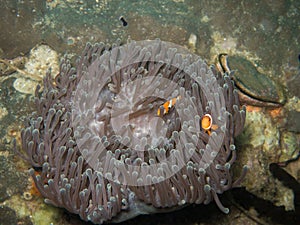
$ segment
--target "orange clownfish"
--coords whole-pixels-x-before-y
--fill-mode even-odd
[[[217,130],[218,128],[219,127],[215,124],[213,124],[212,116],[210,114],[206,114],[202,116],[201,121],[201,128],[209,135],[211,134],[211,130]],[[163,107],[163,109],[159,108],[157,111],[157,116],[162,116],[168,114],[169,110],[176,104],[177,100],[178,102],[181,98],[181,96],[176,97],[166,102],[162,105]]]
[[[210,135],[211,134],[211,130],[217,130],[218,128],[219,127],[215,124],[213,124],[213,122],[212,118],[210,114],[205,114],[201,119],[201,126],[204,131]]]
[[[160,107],[157,111],[157,116],[159,116],[167,114],[169,111],[176,103],[178,101],[181,99],[181,96],[177,96],[179,97],[173,98],[170,100],[166,102],[161,106],[163,106],[163,110],[161,110]],[[161,112],[162,111],[164,112]]]

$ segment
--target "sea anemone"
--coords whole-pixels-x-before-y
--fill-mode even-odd
[[[232,181],[231,167],[236,159],[236,150],[233,138],[243,130],[246,110],[240,108],[238,96],[229,74],[221,74],[213,66],[209,67],[201,58],[174,44],[157,40],[137,42],[132,41],[125,45],[114,45],[110,47],[104,44],[87,45],[74,69],[66,58],[61,63],[60,72],[54,80],[47,73],[41,95],[36,91],[36,111],[31,115],[25,129],[21,131],[22,148],[26,153],[26,158],[33,167],[30,172],[38,189],[45,198],[46,202],[79,215],[84,220],[99,224],[108,221],[123,221],[140,214],[159,212],[164,208],[175,209],[192,203],[207,204],[213,200],[224,213],[229,212],[221,203],[217,195],[239,184],[245,174],[246,169],[236,181]],[[201,127],[204,122],[210,126]]]

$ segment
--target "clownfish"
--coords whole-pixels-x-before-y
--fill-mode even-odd
[[[160,108],[157,110],[157,116],[162,116],[168,113],[169,111],[176,103],[178,101],[181,99],[181,96],[177,96],[179,97],[173,98],[170,100],[166,102],[161,106],[163,106],[163,110]],[[162,111],[164,111],[162,112],[160,111]]]
[[[211,130],[217,130],[218,128],[219,127],[215,124],[213,124],[213,122],[212,118],[210,114],[206,114],[202,116],[201,121],[201,126],[204,131],[208,134],[210,135],[211,134]]]
[[[213,124],[213,121],[211,115],[207,113],[208,114],[203,115],[201,119],[201,127],[206,133],[210,135],[211,134],[211,130],[217,130],[218,128],[219,127],[215,124]],[[179,96],[175,98],[170,99],[172,100],[167,101],[162,105],[163,107],[163,112],[160,111],[162,111],[160,107],[157,111],[157,116],[162,116],[168,114],[169,110],[176,104],[177,100],[178,102],[181,98],[181,96]]]

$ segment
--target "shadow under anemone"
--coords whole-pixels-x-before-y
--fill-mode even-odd
[[[107,221],[120,222],[139,215],[174,210],[192,203],[207,204],[213,200],[223,212],[228,213],[228,209],[223,206],[217,195],[239,184],[246,172],[244,168],[239,179],[233,182],[230,169],[237,157],[233,138],[243,130],[246,110],[240,108],[238,96],[229,74],[220,74],[213,66],[209,67],[199,56],[193,55],[183,48],[174,44],[156,40],[154,41],[131,42],[125,45],[108,47],[102,43],[93,45],[88,44],[74,69],[66,58],[61,63],[59,75],[53,81],[49,73],[45,78],[43,91],[40,97],[36,94],[36,112],[31,115],[26,126],[21,133],[22,147],[27,153],[26,158],[34,168],[42,168],[38,176],[32,168],[30,173],[46,202],[79,215],[84,220],[99,224]],[[209,121],[209,127],[204,127],[204,118]]]

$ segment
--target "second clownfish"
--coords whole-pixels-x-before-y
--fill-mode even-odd
[[[201,127],[206,133],[210,135],[211,134],[211,130],[217,130],[218,128],[219,127],[215,124],[213,124],[213,122],[212,118],[210,114],[206,114],[202,116],[201,121]],[[157,116],[162,116],[168,114],[169,110],[176,104],[177,100],[178,102],[181,98],[181,96],[176,97],[166,102],[162,105],[163,107],[163,109],[159,108],[157,111]]]
[[[173,98],[172,99],[168,101],[163,104],[163,109],[159,108],[157,111],[157,116],[162,116],[168,113],[169,111],[176,103],[178,101],[181,99],[181,96],[177,96],[179,97]]]
[[[210,135],[211,134],[211,130],[217,130],[218,128],[219,127],[215,124],[213,124],[213,122],[212,118],[210,114],[205,114],[201,119],[201,126],[204,131],[208,134]]]

